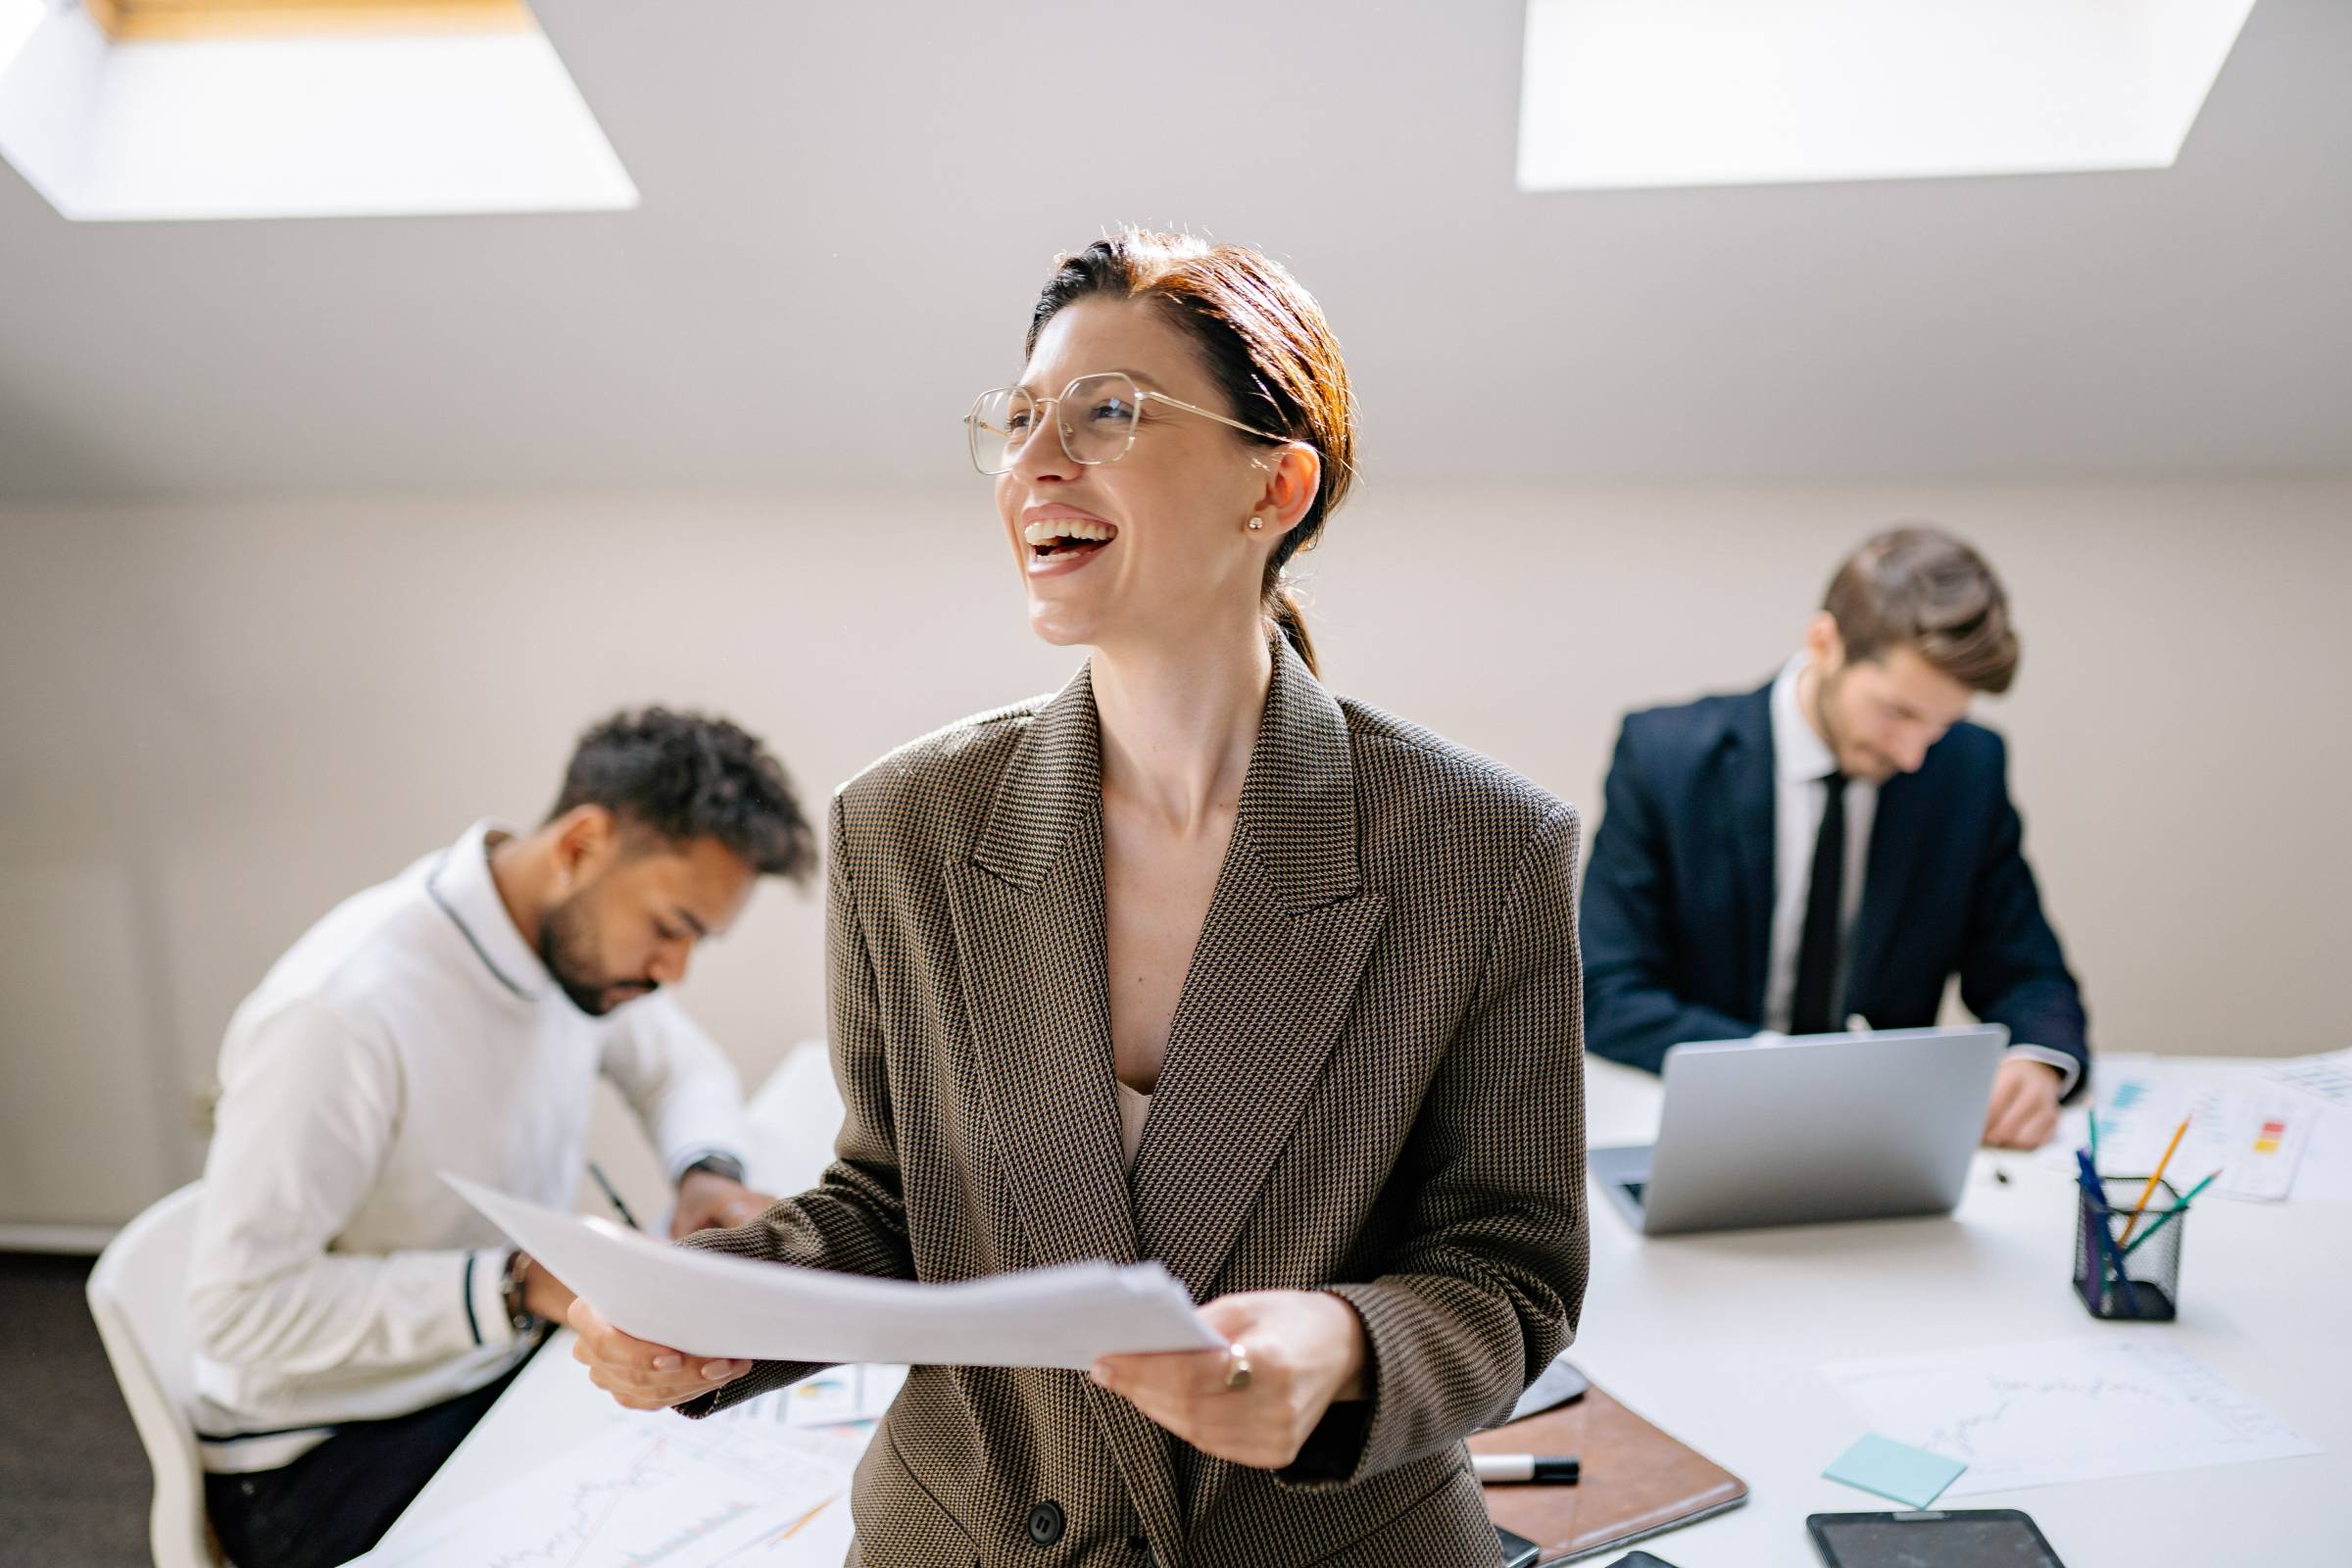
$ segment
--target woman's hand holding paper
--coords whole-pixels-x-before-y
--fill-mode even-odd
[[[566,1317],[578,1337],[572,1351],[574,1358],[588,1367],[593,1382],[629,1409],[652,1410],[669,1407],[723,1386],[750,1371],[750,1361],[700,1357],[635,1338],[611,1325],[585,1298],[574,1298]]]

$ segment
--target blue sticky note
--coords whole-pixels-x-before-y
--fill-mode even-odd
[[[1825,1477],[1917,1508],[1927,1508],[1966,1468],[1964,1463],[1874,1434],[1864,1435],[1823,1472]]]

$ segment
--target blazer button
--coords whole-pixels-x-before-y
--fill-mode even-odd
[[[1066,1523],[1062,1509],[1053,1501],[1040,1501],[1030,1510],[1027,1519],[1027,1532],[1032,1542],[1040,1547],[1050,1547],[1057,1544],[1064,1534]]]

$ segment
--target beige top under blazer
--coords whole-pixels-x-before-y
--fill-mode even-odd
[[[1077,1371],[918,1366],[873,1438],[855,1482],[856,1563],[874,1568],[1302,1564],[1417,1568],[1499,1560],[1461,1439],[1495,1420],[1573,1335],[1587,1276],[1579,949],[1574,914],[1580,824],[1574,808],[1506,769],[1419,728],[1330,694],[1281,643],[1226,858],[1173,1017],[1169,1046],[1131,1171],[1123,1158],[1106,999],[1099,724],[1086,670],[1055,697],[973,717],[894,752],[838,792],[830,809],[828,938],[831,1052],[847,1114],[822,1183],[743,1227],[701,1234],[685,1245],[807,1266],[938,1282],[1088,1259],[1158,1259],[1201,1301],[1242,1291],[1329,1288],[1354,1305],[1369,1335],[1371,1398],[1334,1407],[1293,1467],[1270,1473],[1204,1456]],[[768,1362],[684,1409],[699,1416],[808,1374],[810,1365]]]

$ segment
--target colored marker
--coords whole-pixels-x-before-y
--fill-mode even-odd
[[[2119,1295],[2128,1305],[2130,1315],[2136,1318],[2140,1315],[2136,1293],[2125,1269],[2123,1257],[2110,1228],[2113,1211],[2106,1202],[2101,1182],[2087,1152],[2079,1150],[2077,1153],[2082,1189],[2090,1201],[2091,1211],[2087,1218],[2096,1235],[2094,1273],[2102,1275],[2111,1265]],[[2101,1296],[2105,1295],[2102,1278]]]
[[[1478,1453],[1472,1456],[1475,1477],[1483,1485],[1505,1484],[1575,1485],[1580,1480],[1581,1466],[1578,1456],[1551,1457],[1527,1454],[1499,1454]]]
[[[2169,1221],[2185,1210],[2191,1200],[2223,1173],[2218,1169],[2196,1184],[2174,1205],[2161,1213],[2151,1222],[2149,1230],[2124,1248],[2124,1255],[2127,1256],[2149,1240]]]

